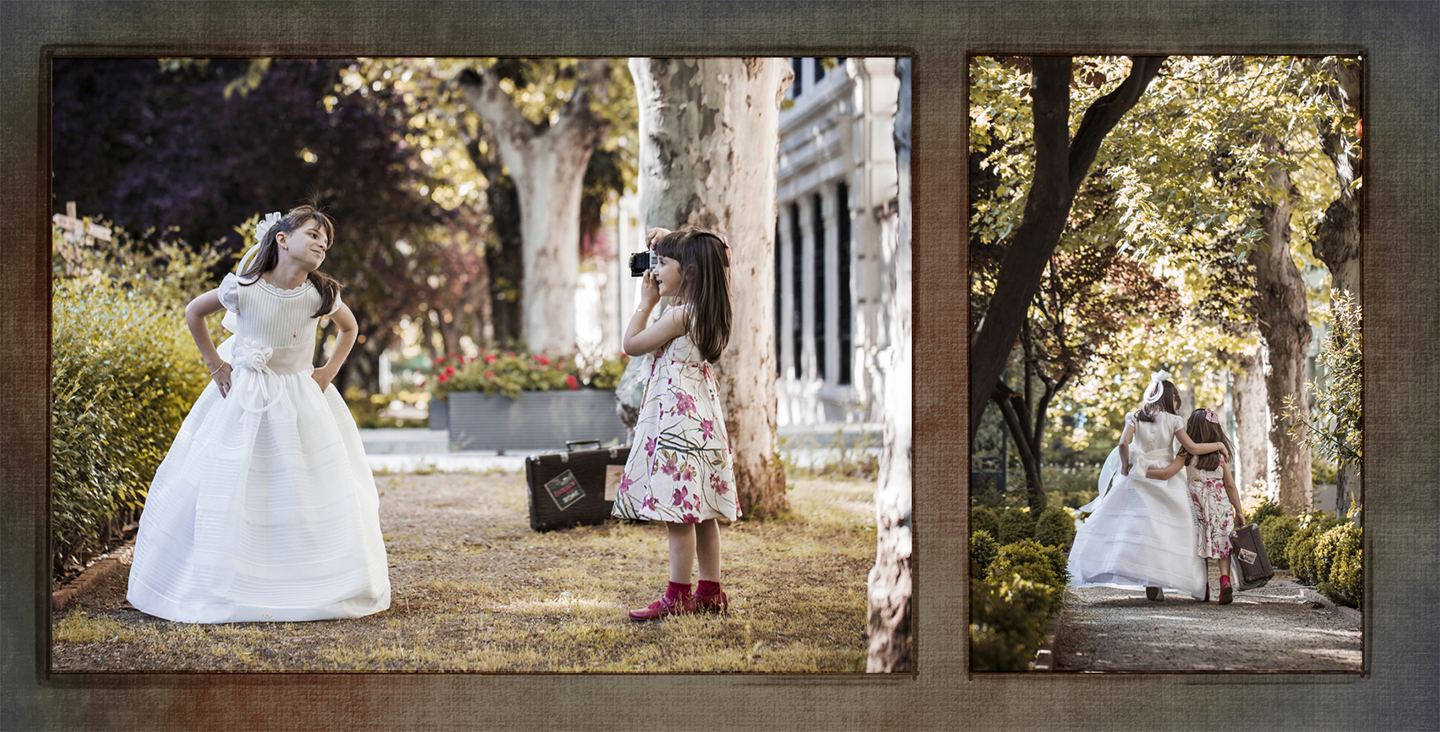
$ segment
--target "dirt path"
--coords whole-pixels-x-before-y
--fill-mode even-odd
[[[1218,606],[1218,575],[1212,564],[1211,601],[1204,604],[1184,595],[1155,602],[1146,599],[1144,592],[1100,588],[1068,589],[1055,642],[1056,671],[1089,672],[1224,671],[1279,672],[1361,671],[1362,632],[1347,616],[1307,597],[1306,589],[1278,575],[1268,586],[1236,593],[1233,604]]]
[[[874,557],[873,482],[800,482],[790,494],[796,517],[782,522],[739,521],[722,529],[726,589],[732,599],[730,616],[686,616],[652,623],[630,623],[624,610],[652,602],[663,590],[667,570],[664,526],[618,523],[538,534],[530,531],[523,480],[517,473],[468,474],[377,476],[392,588],[392,605],[388,611],[360,619],[304,623],[178,624],[147,616],[124,604],[128,565],[53,617],[53,668],[56,672],[115,670],[249,671],[266,670],[673,671],[863,671],[865,659],[865,580]]]

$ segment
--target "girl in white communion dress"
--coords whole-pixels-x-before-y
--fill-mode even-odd
[[[331,382],[356,340],[356,317],[339,299],[339,283],[317,271],[333,241],[333,224],[327,215],[305,205],[284,215],[270,213],[256,229],[258,244],[242,259],[239,276],[229,273],[218,287],[199,296],[186,307],[186,319],[213,378],[190,411],[153,480],[141,518],[129,580],[128,601],[147,614],[182,622],[300,621],[364,616],[390,607],[387,561],[378,518],[378,496],[353,417]],[[312,367],[318,320],[328,315],[340,328],[331,359],[321,368]],[[222,308],[230,311],[225,324],[236,334],[217,349],[210,340],[204,318]]]
[[[1067,561],[1072,584],[1077,587],[1104,586],[1126,589],[1145,589],[1150,600],[1162,600],[1165,587],[1185,592],[1199,600],[1207,595],[1205,564],[1195,551],[1195,527],[1186,480],[1178,474],[1165,481],[1146,477],[1147,468],[1168,466],[1177,454],[1172,442],[1177,438],[1190,455],[1204,455],[1222,448],[1219,442],[1196,443],[1185,433],[1185,419],[1176,414],[1180,406],[1179,394],[1165,372],[1154,373],[1139,410],[1127,415],[1121,443],[1107,460],[1100,477],[1100,497],[1079,510],[1092,513],[1078,531]]]

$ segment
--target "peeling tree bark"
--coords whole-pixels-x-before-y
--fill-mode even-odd
[[[1158,72],[1165,57],[1132,57],[1131,72],[1118,88],[1096,100],[1085,113],[1072,143],[1069,133],[1069,91],[1072,74],[1072,58],[1067,56],[1039,56],[1032,58],[1035,161],[1035,172],[1020,225],[1010,240],[994,293],[970,341],[970,440],[974,438],[994,386],[1004,368],[1029,307],[1039,287],[1043,271],[1063,232],[1073,199],[1095,159],[1103,139],[1136,102]]]
[[[523,247],[524,334],[531,351],[557,353],[572,352],[575,346],[575,289],[578,276],[580,232],[579,217],[583,178],[591,155],[604,138],[609,124],[591,104],[609,99],[609,60],[592,59],[582,62],[575,90],[553,122],[534,123],[522,115],[499,85],[500,78],[493,67],[480,74],[468,71],[458,79],[470,107],[486,122],[496,142],[501,157],[515,186],[521,211],[521,239]]]
[[[911,604],[912,428],[912,391],[910,378],[912,359],[911,262],[912,215],[910,199],[911,121],[911,59],[903,58],[896,60],[896,73],[900,80],[899,102],[894,124],[898,174],[898,211],[893,282],[895,311],[890,320],[892,355],[885,380],[884,437],[876,495],[877,557],[868,579],[869,612],[868,627],[870,641],[867,672],[908,672],[912,670]]]
[[[772,517],[788,509],[783,469],[774,457],[776,416],[773,295],[779,104],[793,74],[784,59],[636,59],[629,60],[640,106],[640,206],[644,227],[676,228],[691,223],[724,233],[730,246],[733,320],[730,339],[717,364],[717,380],[733,455],[737,494],[742,512],[753,517]]]
[[[1261,207],[1261,219],[1268,251],[1253,249],[1248,256],[1256,272],[1256,308],[1258,325],[1268,351],[1268,367],[1265,377],[1270,418],[1269,439],[1273,464],[1272,471],[1278,481],[1280,502],[1287,513],[1310,510],[1313,493],[1310,452],[1306,446],[1296,444],[1289,433],[1293,420],[1284,416],[1286,396],[1291,397],[1301,419],[1308,418],[1308,399],[1305,388],[1308,350],[1311,337],[1304,283],[1290,253],[1291,205],[1293,190],[1288,171],[1276,164],[1269,172],[1274,190],[1282,191],[1279,202]]]

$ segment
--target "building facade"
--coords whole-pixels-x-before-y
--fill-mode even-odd
[[[899,87],[892,58],[791,58],[795,78],[780,116],[777,198],[776,277],[777,419],[780,426],[878,421],[888,344],[888,321],[898,188],[893,130]]]

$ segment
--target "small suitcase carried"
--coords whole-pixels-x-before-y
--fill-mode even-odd
[[[587,524],[599,524],[609,519],[617,488],[630,450],[628,446],[599,449],[575,450],[575,446],[592,444],[599,448],[599,440],[568,441],[565,452],[531,455],[525,459],[525,469],[531,529],[541,531]]]
[[[1235,590],[1246,590],[1264,586],[1273,577],[1274,572],[1265,549],[1257,526],[1251,523],[1237,528],[1230,533],[1232,545],[1231,559],[1235,586]]]

